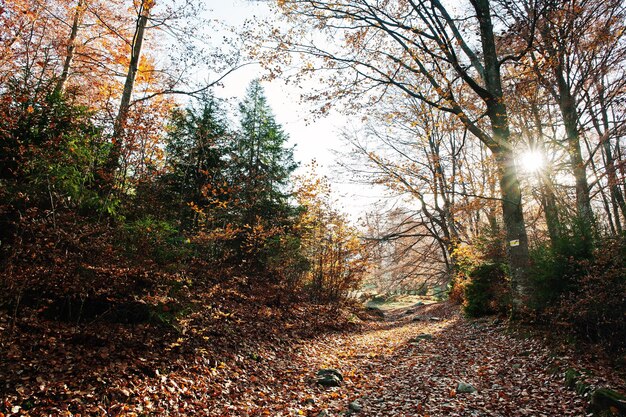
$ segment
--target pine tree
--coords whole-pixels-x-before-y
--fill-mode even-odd
[[[292,245],[297,253],[299,246],[298,240],[291,230],[295,224],[298,209],[290,203],[289,182],[291,174],[297,166],[293,158],[293,148],[287,147],[288,136],[276,121],[269,106],[259,81],[255,80],[249,86],[244,100],[239,104],[240,118],[240,129],[236,135],[229,163],[229,176],[237,199],[235,211],[231,211],[233,224],[240,225],[241,231],[233,242],[237,254],[255,268],[271,269],[272,260],[287,246]]]
[[[230,135],[225,114],[218,102],[213,96],[209,95],[200,99],[199,106],[174,111],[166,139],[167,164],[170,172],[163,177],[168,189],[168,198],[174,200],[184,227],[197,226],[198,221],[197,210],[191,210],[192,206],[210,210],[215,201],[228,198],[225,183],[225,174]]]
[[[232,176],[238,186],[242,212],[242,221],[253,227],[258,223],[258,218],[263,218],[266,223],[274,226],[280,224],[291,209],[288,202],[289,195],[287,189],[290,176],[297,166],[293,158],[293,148],[286,147],[288,136],[276,121],[267,102],[263,89],[258,80],[253,80],[248,88],[246,96],[239,106],[241,127],[236,139],[232,157]]]

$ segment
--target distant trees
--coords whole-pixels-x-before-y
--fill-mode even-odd
[[[327,178],[321,177],[316,173],[316,165],[314,161],[307,173],[296,178],[297,186],[296,199],[302,209],[297,225],[301,239],[303,253],[309,265],[307,272],[303,277],[304,282],[319,299],[338,299],[355,289],[361,284],[371,266],[370,246],[361,238],[358,230],[350,222],[347,217],[336,208],[337,202],[333,200],[331,188]]]

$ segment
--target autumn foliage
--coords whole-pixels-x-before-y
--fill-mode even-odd
[[[325,415],[320,402],[343,414],[347,400],[352,414],[362,406],[351,397],[360,392],[369,411],[424,416],[467,414],[467,404],[497,415],[581,415],[584,401],[565,389],[541,364],[555,359],[535,340],[518,341],[503,328],[502,317],[595,344],[615,356],[624,352],[626,298],[626,172],[624,140],[626,121],[626,10],[621,0],[470,1],[459,9],[441,1],[282,0],[271,4],[278,25],[249,23],[227,31],[196,2],[185,0],[3,0],[0,9],[0,417],[11,414],[56,415]],[[355,126],[341,132],[346,148],[338,167],[358,184],[369,186],[380,199],[358,226],[341,208],[328,178],[319,174],[316,162],[301,171],[288,135],[273,113],[264,90],[265,82],[288,73],[320,116],[339,108],[349,114]],[[253,61],[265,69],[237,101],[216,98],[213,88],[230,72]],[[427,297],[413,306],[390,311],[364,310],[355,297],[365,288]],[[345,366],[345,385],[328,390],[315,384],[306,366]],[[464,398],[452,376],[475,377],[478,394]],[[384,405],[397,391],[407,400]],[[430,305],[447,297],[461,306],[446,304]],[[537,382],[532,388],[518,385],[530,378]],[[219,47],[208,46],[209,38],[222,41]],[[316,81],[310,91],[303,91],[311,77]],[[602,368],[612,382],[620,379]]]

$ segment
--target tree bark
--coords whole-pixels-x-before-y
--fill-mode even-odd
[[[111,180],[115,172],[119,167],[124,133],[130,107],[132,94],[138,69],[144,36],[145,31],[150,12],[150,8],[146,1],[144,0],[141,5],[131,46],[131,53],[129,65],[125,83],[117,116],[114,123],[112,146],[105,169]]]
[[[524,304],[528,295],[529,287],[529,276],[528,271],[530,264],[529,252],[521,196],[521,191],[516,166],[514,153],[510,141],[509,123],[506,105],[503,100],[501,77],[489,4],[489,0],[472,0],[479,22],[484,63],[486,90],[492,95],[485,100],[494,140],[499,145],[490,147],[497,161],[498,173],[502,199],[503,221],[507,238],[506,245],[507,260],[510,270],[514,306],[516,310]]]
[[[528,238],[526,232],[521,200],[521,191],[517,173],[515,159],[511,152],[504,150],[495,153],[498,169],[502,199],[503,218],[506,232],[506,250],[511,278],[511,285],[514,296],[514,302],[519,308],[529,294],[528,269],[530,264],[529,259]]]
[[[65,89],[65,85],[68,79],[76,47],[76,40],[85,9],[85,0],[78,0],[75,11],[67,47],[67,53],[61,74],[55,89],[55,93],[63,93]]]

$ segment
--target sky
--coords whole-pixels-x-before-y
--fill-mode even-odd
[[[344,151],[347,146],[341,139],[341,130],[351,122],[348,118],[332,111],[330,116],[314,119],[310,111],[310,106],[299,102],[300,89],[292,84],[287,85],[280,79],[263,83],[269,105],[273,111],[277,121],[289,135],[291,144],[295,145],[294,157],[304,168],[314,158],[319,166],[318,173],[328,176],[340,205],[337,209],[341,209],[356,220],[366,211],[371,210],[371,205],[378,199],[378,195],[369,188],[351,183],[349,175],[341,173],[336,164],[336,150]],[[268,17],[268,7],[264,2],[243,0],[219,0],[207,6],[209,18],[218,19],[229,25],[236,26],[253,17]],[[218,97],[232,99],[236,102],[243,97],[250,81],[262,75],[262,69],[258,66],[249,66],[238,70],[231,74],[224,80],[223,85],[215,89],[215,93]]]

